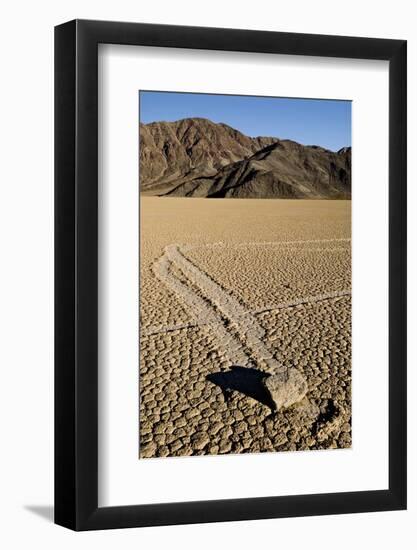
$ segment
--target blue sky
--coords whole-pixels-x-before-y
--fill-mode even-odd
[[[293,140],[306,145],[318,145],[334,151],[351,144],[351,101],[278,98],[245,96],[199,94],[168,92],[146,92],[140,92],[140,121],[146,123],[157,121],[173,121],[189,117],[200,117],[207,118],[215,122],[223,122],[250,136],[269,136]]]

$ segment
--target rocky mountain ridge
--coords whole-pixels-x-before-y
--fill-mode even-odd
[[[305,146],[290,140],[284,140],[273,137],[250,137],[227,125],[200,118],[189,118],[173,122],[156,122],[139,125],[140,139],[139,153],[140,161],[140,192],[145,195],[220,198],[339,198],[349,199],[351,195],[351,147],[344,147],[336,153],[318,146]]]

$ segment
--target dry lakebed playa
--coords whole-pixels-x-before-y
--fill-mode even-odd
[[[351,200],[188,198],[172,196],[162,197],[141,195],[140,282],[140,458],[339,448],[351,447]]]

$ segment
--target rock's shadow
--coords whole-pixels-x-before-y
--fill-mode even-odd
[[[268,407],[273,411],[275,410],[275,405],[271,398],[269,393],[263,384],[263,379],[268,376],[266,373],[253,368],[237,366],[232,366],[230,370],[213,373],[207,375],[206,379],[220,387],[222,389],[225,399],[229,400],[233,391],[237,391],[260,402]]]

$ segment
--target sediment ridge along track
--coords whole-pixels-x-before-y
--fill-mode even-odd
[[[255,362],[260,369],[272,374],[277,373],[285,369],[278,359],[274,357],[264,342],[265,331],[257,321],[252,312],[248,309],[207,274],[192,263],[183,253],[178,244],[172,244],[165,247],[163,255],[153,264],[154,275],[181,299],[188,307],[198,326],[216,336],[219,346],[222,351],[232,363],[244,366]],[[341,291],[307,299],[296,300],[293,305],[309,302],[318,301],[327,297],[343,296],[351,291]],[[323,240],[306,242],[320,242],[343,241],[348,239]],[[253,313],[258,313],[278,308],[265,308]],[[169,326],[164,330],[157,330],[156,333],[169,331]],[[175,269],[182,273],[182,278],[176,274]],[[181,325],[177,328],[184,328],[191,325]],[[284,242],[283,245],[299,243]]]

